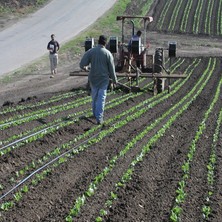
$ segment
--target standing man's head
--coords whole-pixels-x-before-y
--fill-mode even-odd
[[[100,35],[99,38],[98,44],[105,46],[107,42],[107,38],[103,35]]]
[[[54,40],[55,38],[55,34],[51,34],[51,39]]]

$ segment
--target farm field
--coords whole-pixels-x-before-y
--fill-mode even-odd
[[[141,92],[135,93],[128,93],[118,90],[108,93],[106,105],[104,125],[97,125],[91,113],[91,98],[84,89],[85,80],[78,81],[78,86],[71,90],[65,90],[24,99],[15,103],[6,102],[0,109],[0,221],[16,221],[20,222],[35,221],[104,221],[123,222],[146,221],[153,222],[174,221],[191,222],[208,221],[217,222],[222,221],[222,171],[222,76],[221,71],[222,61],[220,56],[187,56],[174,58],[171,62],[171,73],[183,73],[187,75],[186,79],[171,80],[171,92],[165,91],[153,97],[151,79],[140,79]],[[221,38],[221,14],[216,9],[221,7],[222,1],[218,0],[211,4],[204,3],[200,5],[199,1],[166,0],[164,5],[161,1],[157,1],[153,9],[154,21],[150,29],[157,32],[186,34],[192,36],[203,36],[211,38]],[[166,66],[169,67],[170,61],[166,57]],[[126,12],[133,11],[129,6]],[[210,16],[203,18],[205,12]],[[200,13],[193,16],[195,11]],[[125,82],[124,78],[118,81]]]

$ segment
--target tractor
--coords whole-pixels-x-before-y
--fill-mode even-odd
[[[115,64],[116,73],[117,77],[127,77],[127,84],[118,83],[120,87],[126,89],[131,92],[134,91],[140,91],[139,82],[139,78],[153,78],[153,91],[154,95],[161,92],[166,89],[170,90],[170,78],[185,78],[187,75],[179,74],[171,74],[170,71],[165,68],[164,61],[165,58],[164,53],[167,49],[168,51],[168,55],[171,62],[171,58],[176,57],[176,42],[170,42],[168,49],[161,48],[162,47],[156,48],[154,54],[149,54],[149,45],[147,41],[146,31],[148,26],[153,20],[153,18],[149,16],[127,16],[125,15],[121,16],[117,16],[117,21],[122,21],[122,27],[121,40],[114,36],[111,36],[107,45],[107,49],[112,53],[114,58]],[[126,20],[130,20],[132,27],[132,37],[126,41],[125,38],[125,26]],[[134,19],[138,19],[143,21],[143,29],[139,32],[144,34],[141,36],[135,34]],[[89,50],[90,48],[94,47],[94,38],[87,38],[85,42],[85,51]],[[75,71],[70,73],[71,76],[81,76],[88,75],[86,72],[80,71]],[[136,84],[132,84],[135,80]]]

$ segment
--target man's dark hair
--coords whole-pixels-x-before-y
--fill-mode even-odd
[[[139,29],[137,32],[137,36],[139,36],[140,37],[142,33]]]
[[[99,39],[98,43],[102,45],[105,45],[107,41],[107,39],[104,35],[101,35],[100,34]]]

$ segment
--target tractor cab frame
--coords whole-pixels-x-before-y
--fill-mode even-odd
[[[131,73],[131,68],[135,68],[136,67],[140,69],[144,69],[145,66],[146,68],[146,57],[148,48],[147,39],[147,35],[146,31],[141,31],[140,29],[140,33],[142,33],[142,36],[139,36],[135,35],[134,20],[132,19],[142,19],[143,21],[143,30],[146,30],[147,25],[154,20],[153,19],[152,17],[144,16],[146,17],[138,16],[117,16],[117,21],[121,21],[122,23],[122,27],[121,42],[119,42],[119,47],[118,45],[119,50],[118,55],[119,55],[118,60],[116,66],[116,71],[122,71]],[[130,19],[132,24],[132,37],[125,42],[125,21],[129,19]],[[113,54],[114,53],[111,48],[110,50]],[[125,67],[127,66],[127,69],[122,69]],[[112,44],[111,40],[109,44]]]

